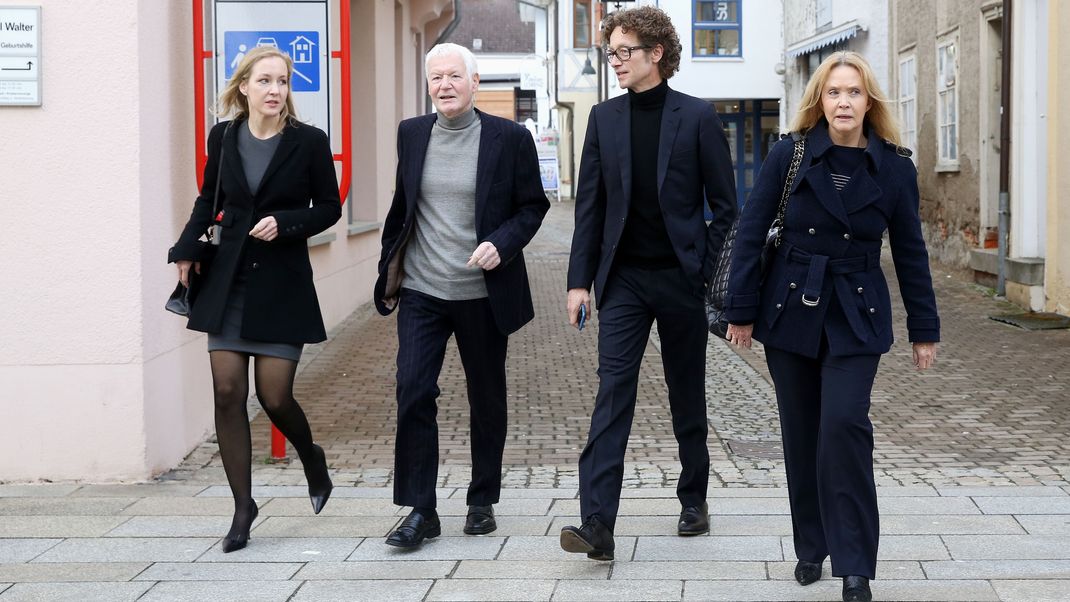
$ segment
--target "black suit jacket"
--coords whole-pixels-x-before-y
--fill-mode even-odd
[[[480,242],[489,241],[497,248],[502,263],[494,269],[483,272],[494,320],[500,332],[510,335],[531,320],[534,314],[528,279],[522,250],[536,233],[549,206],[541,181],[539,164],[533,140],[529,132],[519,124],[477,111],[482,124],[477,167],[475,217],[477,238]],[[377,309],[385,316],[395,308],[386,301],[397,296],[401,282],[405,246],[412,234],[425,157],[436,115],[431,114],[401,121],[397,133],[398,161],[394,197],[383,227],[382,250],[374,296]]]
[[[714,268],[718,252],[736,214],[735,184],[731,156],[723,128],[714,108],[709,102],[669,89],[663,110],[658,152],[657,175],[661,213],[675,253],[696,294],[701,296]],[[603,292],[629,212],[632,190],[632,164],[630,130],[630,102],[627,94],[596,105],[591,112],[581,160],[576,197],[576,220],[567,279],[568,288],[590,288],[593,281],[596,293]],[[713,219],[708,225],[704,219],[704,205],[712,209]]]
[[[211,224],[217,174],[221,174],[219,207],[222,211],[222,237],[188,322],[189,329],[212,333],[220,333],[228,295],[237,272],[242,269],[247,280],[241,337],[254,340],[300,344],[324,341],[326,336],[312,275],[306,239],[333,225],[342,213],[332,151],[326,133],[312,126],[296,122],[286,126],[255,196],[250,191],[237,146],[238,124],[226,130],[227,122],[221,122],[210,131],[207,143],[208,155],[201,190],[185,228],[169,254],[169,261],[203,259],[198,241]],[[278,226],[278,238],[266,243],[247,234],[261,218],[275,216]],[[225,150],[221,173],[219,167],[221,148]]]

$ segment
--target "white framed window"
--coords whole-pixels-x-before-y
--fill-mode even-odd
[[[958,169],[958,140],[957,45],[955,35],[949,35],[938,41],[936,70],[938,157],[937,168]]]
[[[902,55],[899,61],[898,84],[898,102],[902,141],[902,145],[914,151],[912,158],[917,162],[917,104],[916,59],[912,52],[911,54]]]

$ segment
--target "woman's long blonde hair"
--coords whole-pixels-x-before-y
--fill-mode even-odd
[[[251,77],[252,71],[256,63],[263,59],[275,57],[282,59],[286,65],[288,82],[292,83],[293,69],[293,63],[289,55],[273,46],[257,46],[247,52],[220,94],[213,113],[218,117],[223,118],[229,116],[235,119],[249,118],[249,107],[247,98],[240,90],[240,85]],[[293,101],[293,91],[291,87],[288,91],[280,117],[283,124],[298,119]]]
[[[866,92],[870,101],[870,106],[864,117],[864,125],[868,127],[870,135],[875,135],[896,145],[900,145],[900,131],[891,100],[881,91],[875,75],[868,63],[860,54],[852,51],[838,51],[823,61],[811,77],[803,94],[801,105],[790,126],[790,131],[804,133],[818,124],[824,115],[821,99],[824,87],[833,69],[841,65],[854,68],[860,75]]]

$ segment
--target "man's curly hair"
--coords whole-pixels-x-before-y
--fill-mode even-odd
[[[608,14],[603,20],[600,27],[600,33],[603,46],[607,46],[612,32],[619,27],[622,33],[635,32],[641,44],[653,47],[659,44],[664,48],[662,59],[657,64],[662,78],[668,80],[679,70],[682,48],[678,35],[668,15],[663,11],[653,6],[644,6],[632,9],[620,10]]]

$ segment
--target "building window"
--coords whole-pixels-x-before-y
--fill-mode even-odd
[[[915,152],[914,156],[916,161],[917,141],[917,123],[916,72],[916,64],[914,54],[901,58],[899,62],[898,94],[899,113],[902,132],[902,144]]]
[[[818,31],[830,27],[832,23],[832,0],[816,0],[816,21],[815,25]]]
[[[538,107],[536,94],[536,90],[529,90],[518,88],[514,88],[515,98],[515,121],[522,124],[529,118],[538,123]]]
[[[953,37],[937,43],[937,78],[938,156],[938,165],[953,167],[958,166],[958,131],[957,127],[958,113],[956,45]]]
[[[741,57],[741,26],[740,5],[743,0],[693,0],[693,56]]]
[[[592,39],[591,0],[573,0],[573,48],[587,48],[592,46]]]

